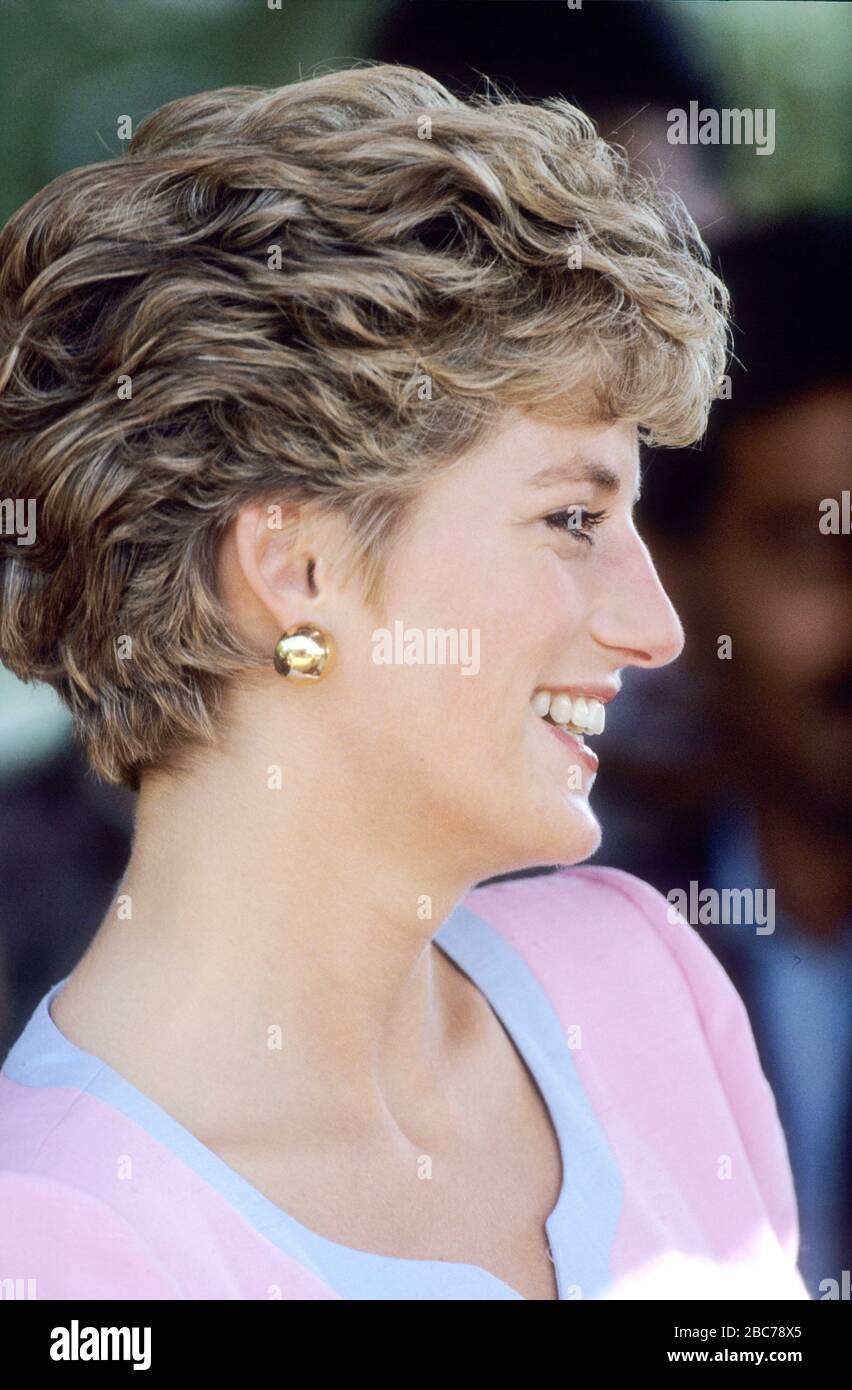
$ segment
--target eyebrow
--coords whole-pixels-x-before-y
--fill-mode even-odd
[[[610,495],[614,495],[620,490],[620,478],[617,472],[609,465],[601,460],[583,455],[578,455],[571,459],[545,466],[529,479],[530,487],[543,488],[562,482],[588,482]],[[638,500],[640,493],[640,483],[638,479],[634,502]]]

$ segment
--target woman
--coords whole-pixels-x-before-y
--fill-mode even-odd
[[[627,666],[659,667],[678,656],[683,633],[632,522],[641,442],[684,444],[701,436],[726,356],[728,295],[684,206],[600,140],[586,117],[561,99],[530,107],[494,95],[463,102],[418,70],[375,64],[268,91],[235,88],[174,101],[143,122],[122,159],[67,173],[29,202],[3,231],[2,494],[37,500],[38,532],[31,547],[4,535],[0,656],[19,677],[50,681],[68,703],[95,773],[140,792],[131,859],[109,911],[79,965],[48,992],[6,1060],[2,1076],[2,1276],[33,1276],[39,1297],[468,1299],[808,1297],[797,1271],[797,1214],[785,1143],[741,1000],[708,948],[652,888],[616,870],[571,868],[597,848],[601,831],[588,801],[598,759],[589,747]],[[546,864],[558,871],[507,880],[500,875]]]

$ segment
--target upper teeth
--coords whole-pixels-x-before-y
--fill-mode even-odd
[[[550,717],[552,722],[591,735],[602,734],[605,724],[605,712],[603,703],[594,697],[577,697],[573,699],[562,692],[553,696],[549,691],[539,691],[532,697],[531,706],[535,714],[543,718]]]

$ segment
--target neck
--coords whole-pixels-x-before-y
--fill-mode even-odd
[[[226,1114],[243,1134],[268,1121],[269,1093],[275,1093],[289,1122],[320,1126],[330,1114],[355,1124],[416,1096],[425,1111],[446,1095],[449,1060],[480,1018],[458,970],[430,941],[469,886],[470,878],[439,871],[439,845],[406,845],[345,787],[317,789],[288,764],[287,791],[268,788],[263,764],[251,790],[224,758],[181,780],[143,778],[132,853],[124,879],[89,952],[75,973],[88,998],[113,1000],[106,1027],[112,1056],[126,1039],[143,1039],[151,1076],[165,1078],[178,1052],[183,1076],[205,1077],[199,1128]],[[74,1020],[74,990],[64,1016]]]

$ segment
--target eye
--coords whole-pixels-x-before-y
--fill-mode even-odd
[[[546,524],[554,529],[562,530],[589,545],[594,544],[593,531],[609,516],[605,509],[595,512],[582,505],[574,505],[551,514],[545,518]]]

